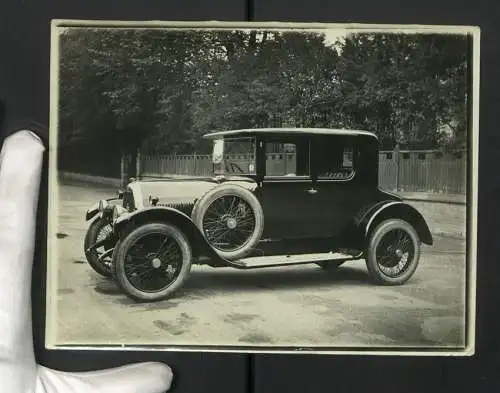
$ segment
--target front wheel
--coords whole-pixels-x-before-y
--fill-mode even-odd
[[[112,276],[111,267],[112,251],[114,246],[113,241],[109,236],[112,232],[112,228],[110,224],[101,218],[96,218],[90,225],[87,231],[84,241],[84,252],[89,265],[99,274],[105,277],[109,278]]]
[[[366,254],[366,261],[367,267],[372,277],[377,283],[385,285],[399,285],[403,284],[410,279],[416,270],[419,263],[420,255],[420,240],[416,231],[408,222],[397,219],[390,219],[383,222],[377,226],[370,236],[368,248]]]
[[[174,226],[161,223],[151,223],[139,227],[133,230],[121,240],[115,249],[112,268],[114,277],[118,287],[129,297],[138,301],[158,301],[169,297],[182,286],[189,274],[192,262],[192,251],[187,238],[181,230]]]

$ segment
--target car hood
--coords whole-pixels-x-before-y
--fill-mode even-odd
[[[167,177],[166,178],[142,180],[132,182],[128,186],[133,192],[136,205],[138,208],[151,206],[151,199],[158,198],[157,206],[193,205],[202,195],[220,184],[235,184],[252,191],[256,189],[256,182],[251,178],[235,176],[227,177],[205,177],[185,176]]]

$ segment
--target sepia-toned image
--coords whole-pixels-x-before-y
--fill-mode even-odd
[[[46,341],[49,348],[117,347],[132,349],[274,352],[465,355],[474,354],[476,244],[479,30],[471,27],[451,27],[272,23],[180,22],[96,22],[60,20],[52,24],[50,180]]]

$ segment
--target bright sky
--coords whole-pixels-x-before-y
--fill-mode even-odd
[[[348,30],[344,29],[328,29],[326,30],[322,30],[321,32],[325,34],[325,40],[327,45],[329,45],[334,44],[337,40],[341,39],[341,40],[345,38],[348,33]]]
[[[318,30],[312,30],[325,35],[325,43],[328,47],[329,46],[333,44],[338,40],[342,40],[343,39],[349,34],[349,30],[347,29],[320,29]],[[60,27],[58,29],[58,33],[60,34],[67,30],[68,30],[68,28]],[[245,29],[241,29],[245,31],[249,31],[251,30]]]

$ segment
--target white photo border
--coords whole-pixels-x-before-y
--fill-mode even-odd
[[[49,186],[47,252],[46,315],[45,348],[52,350],[68,350],[137,351],[246,353],[317,354],[352,355],[447,356],[471,356],[475,354],[476,329],[476,294],[478,187],[479,141],[480,28],[476,26],[399,24],[325,23],[263,22],[236,22],[214,21],[197,22],[173,21],[136,21],[53,19],[51,23],[49,146]],[[409,347],[372,349],[364,347],[337,350],[333,347],[326,349],[316,347],[285,349],[267,344],[257,347],[235,346],[227,347],[147,345],[56,345],[58,323],[56,291],[57,287],[57,246],[56,235],[58,228],[58,219],[55,213],[58,205],[57,148],[58,138],[59,84],[59,34],[65,28],[90,28],[150,29],[209,30],[254,30],[258,29],[288,31],[305,31],[318,32],[331,29],[344,30],[348,33],[443,34],[458,34],[470,36],[472,40],[472,49],[469,64],[472,68],[469,102],[468,157],[467,195],[466,199],[467,215],[465,224],[466,228],[466,291],[465,312],[466,346],[460,349],[450,348],[433,348]]]

